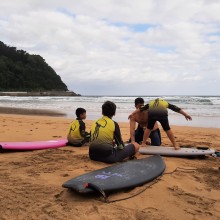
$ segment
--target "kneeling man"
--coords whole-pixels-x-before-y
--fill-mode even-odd
[[[129,116],[130,122],[130,134],[131,142],[136,142],[140,144],[143,140],[144,130],[146,129],[148,121],[148,111],[140,111],[138,112],[130,117]],[[158,125],[158,123],[156,122],[152,131],[151,132],[150,136],[149,136],[151,140],[151,145],[158,146],[162,145],[161,144],[161,136],[160,131]],[[144,106],[144,99],[142,98],[136,98],[135,101],[135,105],[136,109],[139,109]],[[138,123],[138,126],[136,130],[135,131],[136,123]]]

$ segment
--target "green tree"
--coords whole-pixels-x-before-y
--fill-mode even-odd
[[[50,67],[40,55],[29,55],[26,51],[22,50],[18,50],[14,47],[10,47],[6,45],[0,41],[0,91],[68,91],[68,89],[61,79],[59,75],[58,76],[51,66]]]

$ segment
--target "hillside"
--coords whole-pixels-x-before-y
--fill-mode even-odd
[[[0,41],[0,91],[9,92],[18,91],[27,92],[34,92],[57,91],[68,91],[67,87],[62,81],[59,75],[57,75],[55,71],[50,67],[40,55],[30,55],[25,51],[21,50],[17,50],[16,47],[11,47],[6,45]]]

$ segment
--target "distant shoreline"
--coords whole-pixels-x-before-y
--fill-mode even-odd
[[[0,96],[82,96],[79,94],[77,94],[71,91],[43,91],[41,92],[0,92]]]

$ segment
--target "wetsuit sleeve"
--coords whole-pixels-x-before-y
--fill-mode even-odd
[[[86,130],[85,125],[85,123],[83,121],[79,120],[80,127],[79,125],[79,127],[81,136],[84,137],[86,136],[85,128]]]
[[[182,109],[172,104],[168,103],[168,108],[178,113],[180,113],[178,112]]]
[[[118,146],[122,145],[124,148],[124,144],[122,139],[120,130],[119,126],[117,122],[114,122],[115,124],[114,138],[117,145]]]
[[[140,110],[142,113],[142,111],[150,109],[149,108],[149,104],[144,105],[143,108],[142,106]]]

